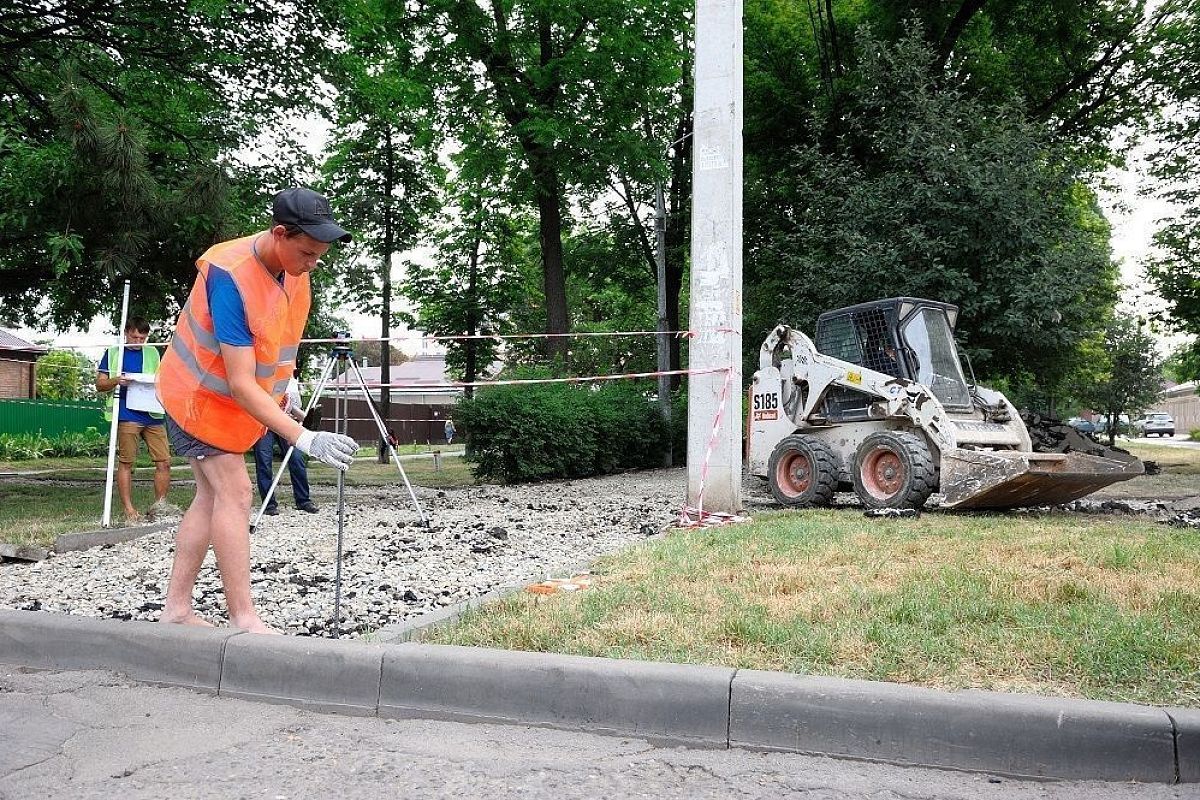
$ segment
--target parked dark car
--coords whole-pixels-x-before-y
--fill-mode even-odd
[[[1129,433],[1130,429],[1130,421],[1128,415],[1124,414],[1120,414],[1116,420],[1115,431],[1116,435],[1125,435]],[[1095,426],[1096,435],[1107,434],[1108,420],[1107,416],[1101,415],[1096,419]]]
[[[1097,429],[1095,424],[1089,420],[1079,417],[1074,417],[1067,421],[1071,427],[1082,433],[1089,434],[1095,433]]]

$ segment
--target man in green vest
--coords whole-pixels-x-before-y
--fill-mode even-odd
[[[153,516],[171,515],[180,511],[166,500],[170,479],[169,449],[161,412],[127,407],[127,388],[137,374],[156,374],[159,364],[159,352],[154,346],[142,347],[149,337],[150,325],[143,317],[131,317],[124,331],[125,345],[122,351],[120,370],[113,370],[109,366],[118,359],[118,347],[111,347],[102,358],[98,366],[96,381],[97,390],[108,395],[104,418],[111,423],[114,403],[114,394],[119,395],[118,418],[118,468],[116,481],[128,525],[142,520],[132,501],[132,476],[140,439],[145,442],[155,469],[154,486],[156,499],[146,514]]]

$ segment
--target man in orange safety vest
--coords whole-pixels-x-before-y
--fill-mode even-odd
[[[179,318],[171,344],[159,367],[158,395],[166,414],[167,433],[175,453],[190,458],[197,492],[180,525],[162,622],[209,625],[192,610],[192,591],[208,547],[213,547],[223,584],[231,624],[245,632],[276,633],[258,617],[250,591],[248,526],[252,492],[243,456],[268,429],[312,457],[343,471],[351,464],[358,446],[352,438],[333,433],[308,431],[281,409],[280,403],[293,372],[299,344],[311,305],[309,274],[334,241],[350,241],[351,235],[334,222],[327,198],[305,187],[284,190],[274,198],[272,225],[266,231],[214,245],[196,261],[199,274]]]

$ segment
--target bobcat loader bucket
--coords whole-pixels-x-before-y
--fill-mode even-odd
[[[1055,505],[1072,501],[1111,484],[1143,474],[1144,468],[1139,459],[1129,462],[1078,453],[1053,453],[1002,451],[979,451],[956,448],[945,451],[941,461],[940,490],[943,495],[942,507],[958,509],[989,508],[997,509],[1030,506]]]

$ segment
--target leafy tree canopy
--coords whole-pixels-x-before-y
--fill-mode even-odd
[[[939,86],[931,67],[937,56],[916,26],[895,45],[862,35],[859,52],[859,79],[843,113],[846,131],[829,153],[813,143],[800,143],[787,157],[786,168],[747,186],[747,203],[758,221],[747,230],[746,341],[760,341],[778,320],[810,330],[820,311],[887,296],[910,295],[956,303],[962,309],[957,327],[981,376],[1015,375],[1024,369],[1043,376],[1062,371],[1080,340],[1101,327],[1116,298],[1115,271],[1107,252],[1108,228],[1091,193],[1077,181],[1069,156],[1014,104],[991,106],[953,87]]]
[[[648,138],[644,132],[669,118],[673,128],[676,114],[664,114],[676,89],[681,35],[689,20],[690,0],[526,0],[515,1],[430,0],[421,6],[425,70],[435,78],[443,123],[448,130],[468,132],[461,140],[464,169],[513,187],[523,202],[537,209],[546,331],[563,334],[570,324],[563,256],[564,215],[572,192],[592,193],[608,187],[614,164],[624,164],[626,173],[662,162],[664,126]],[[549,350],[562,353],[566,343],[554,338]]]
[[[158,321],[170,315],[195,277],[191,260],[210,243],[237,233],[271,188],[270,175],[248,176],[228,164],[234,150],[277,123],[277,114],[309,106],[321,89],[312,65],[320,64],[330,20],[318,5],[257,0],[249,3],[118,0],[111,2],[11,0],[0,17],[0,220],[0,314],[8,323],[86,325],[98,312],[115,310],[121,279],[132,279],[135,311]],[[277,161],[290,158],[285,144]]]
[[[1156,354],[1155,342],[1142,323],[1129,318],[1117,317],[1105,329],[1105,347],[1103,355],[1104,379],[1093,383],[1082,399],[1108,418],[1109,445],[1113,444],[1120,415],[1127,414],[1131,417],[1154,405],[1163,390],[1162,365]]]
[[[38,359],[36,366],[36,396],[47,400],[70,400],[91,399],[96,396],[94,381],[96,364],[84,354],[70,349],[53,349]]]

